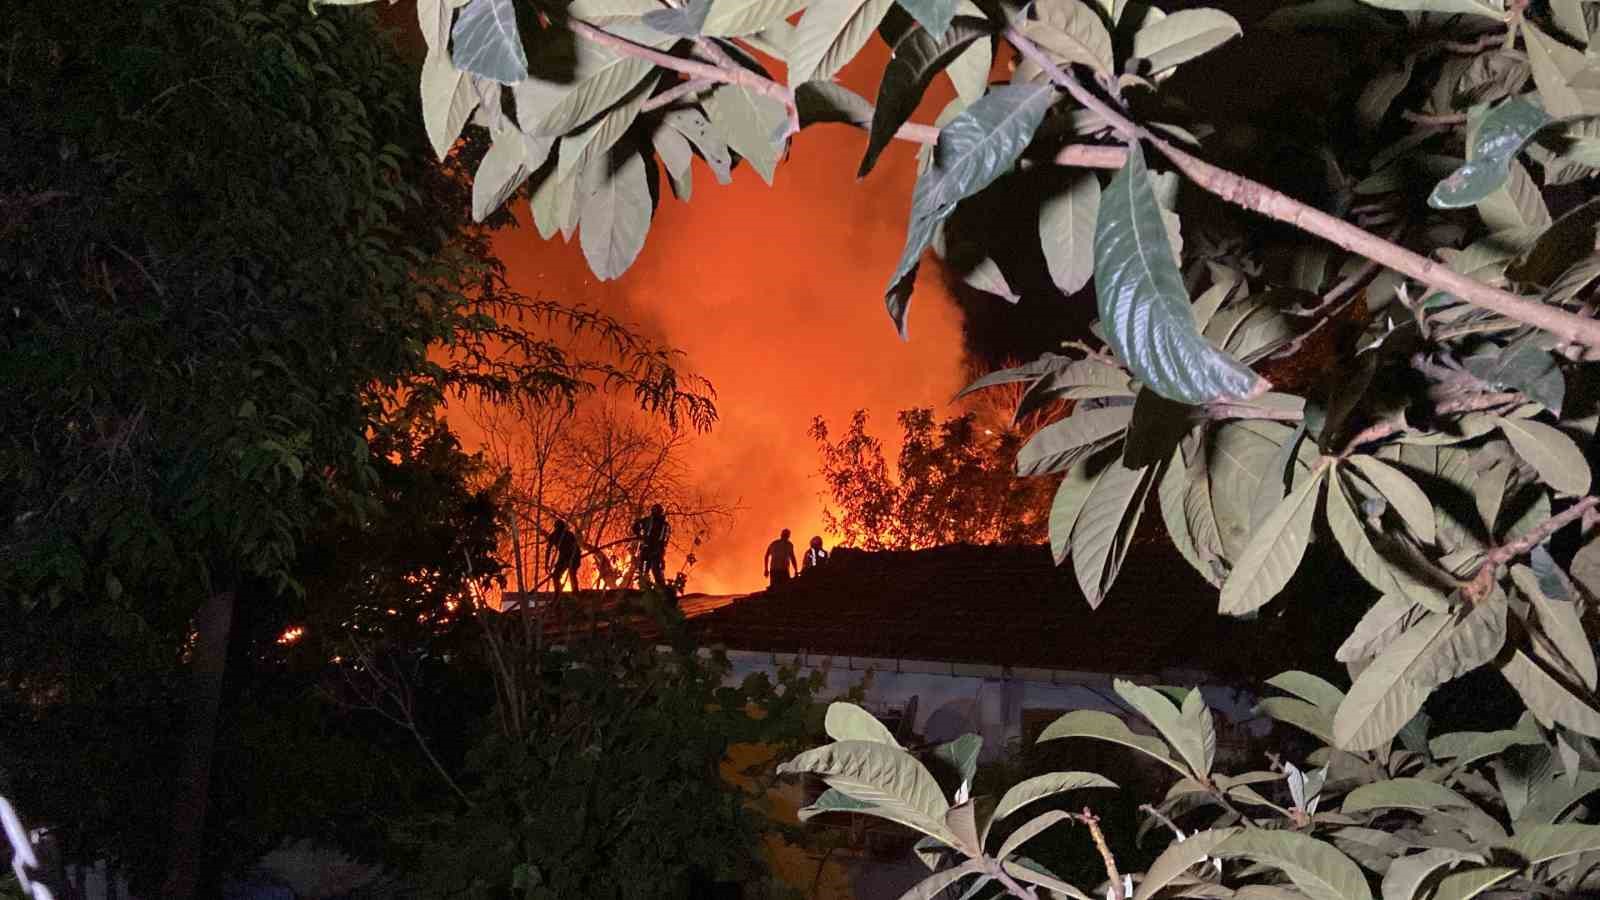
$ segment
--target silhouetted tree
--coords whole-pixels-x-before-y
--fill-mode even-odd
[[[824,419],[815,418],[809,433],[817,444],[830,504],[824,511],[826,527],[844,544],[867,549],[914,549],[953,543],[994,544],[1043,543],[1051,488],[1041,481],[1016,478],[1011,461],[1025,436],[1016,430],[979,426],[977,415],[969,413],[938,421],[930,408],[900,411],[897,420],[904,436],[892,475],[880,440],[867,432],[867,412],[855,411],[848,429],[834,441]]]

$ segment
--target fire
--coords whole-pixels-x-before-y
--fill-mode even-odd
[[[287,629],[277,638],[276,643],[285,646],[293,644],[302,638],[305,632],[304,628],[300,626],[292,626]]]

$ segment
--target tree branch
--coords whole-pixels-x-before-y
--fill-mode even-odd
[[[1118,871],[1114,857],[1099,826],[1099,819],[1086,807],[1081,814],[1073,814],[1072,818],[1086,825],[1090,831],[1092,839],[1101,856],[1110,884],[1108,895],[1109,900],[1124,900],[1122,878]]]
[[[691,78],[645,101],[641,107],[641,112],[646,112],[669,105],[685,97],[701,92],[717,82],[707,78]]]
[[[1524,399],[1522,395],[1514,392],[1478,394],[1445,401],[1435,405],[1434,414],[1449,414],[1480,411],[1520,402]],[[1353,436],[1339,455],[1340,460],[1354,453],[1358,446],[1380,440],[1406,430],[1407,424],[1401,416],[1384,420],[1369,426]]]
[[[1082,85],[1076,78],[1062,70],[1014,25],[1004,33],[1021,55],[1038,65],[1058,85],[1091,111],[1101,116],[1116,132],[1129,141],[1147,139],[1195,184],[1224,200],[1308,232],[1441,291],[1448,292],[1474,305],[1542,329],[1566,341],[1600,348],[1600,320],[1589,319],[1558,308],[1538,303],[1468,278],[1422,256],[1252,180],[1212,165],[1178,148],[1140,126]]]
[[[707,81],[737,85],[780,101],[792,113],[795,107],[793,95],[789,89],[753,71],[737,66],[730,69],[709,63],[677,57],[613,34],[579,19],[574,18],[567,21],[567,27],[580,37],[610,48],[623,55],[642,59],[664,68]]]
[[[1494,584],[1499,568],[1533,549],[1551,535],[1569,523],[1578,519],[1600,502],[1600,497],[1590,496],[1581,499],[1572,506],[1535,527],[1519,538],[1491,550],[1477,570],[1471,581],[1463,590],[1463,596],[1469,602],[1475,604],[1487,596]]]
[[[1467,121],[1466,113],[1434,114],[1428,114],[1405,109],[1402,113],[1402,119],[1412,123],[1431,127],[1448,126],[1463,124]]]

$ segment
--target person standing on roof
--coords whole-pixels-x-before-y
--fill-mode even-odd
[[[652,577],[658,590],[666,591],[668,587],[664,574],[664,559],[670,535],[670,529],[662,505],[656,504],[651,507],[650,515],[637,520],[633,527],[634,534],[639,540],[638,556],[641,575],[641,586],[645,586]]]
[[[814,536],[810,541],[808,549],[804,555],[803,562],[802,574],[810,572],[816,567],[825,562],[829,556],[828,552],[824,548],[821,536]]]
[[[763,575],[769,578],[769,586],[776,586],[787,581],[798,569],[793,546],[789,539],[791,531],[783,529],[779,538],[769,544],[763,559]]]
[[[578,589],[578,572],[580,557],[580,546],[576,536],[564,520],[558,519],[546,539],[549,545],[546,563],[551,572],[555,594],[561,594],[563,578],[569,579],[572,592],[576,593]]]

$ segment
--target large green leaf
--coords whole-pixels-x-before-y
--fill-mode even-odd
[[[1211,855],[1215,848],[1239,832],[1239,828],[1224,828],[1197,832],[1171,844],[1149,867],[1132,900],[1149,900],[1162,889],[1195,865]]]
[[[979,735],[968,732],[951,741],[938,745],[932,750],[931,758],[959,777],[962,782],[970,784],[976,773],[977,762],[981,752],[983,741]]]
[[[1091,788],[1118,788],[1115,783],[1096,773],[1067,771],[1050,773],[1026,779],[1009,788],[999,801],[989,821],[993,822],[1001,820],[1034,801],[1069,791]]]
[[[1495,389],[1515,389],[1559,416],[1565,399],[1565,380],[1554,356],[1533,341],[1524,341],[1498,352],[1471,356],[1461,361],[1467,371]],[[1588,240],[1592,243],[1595,230],[1591,225]],[[1600,203],[1596,203],[1596,210],[1600,212]]]
[[[917,884],[900,896],[900,900],[933,900],[946,896],[947,889],[969,875],[984,873],[983,860],[970,859],[961,864],[935,873]]]
[[[1260,714],[1299,728],[1329,744],[1333,744],[1333,715],[1329,712],[1303,700],[1285,697],[1267,697],[1258,702],[1257,709]]]
[[[1589,465],[1582,452],[1570,437],[1553,427],[1534,420],[1501,417],[1498,421],[1501,429],[1519,455],[1532,464],[1542,480],[1557,490],[1568,494],[1583,495],[1588,492],[1591,481]]]
[[[1355,509],[1342,478],[1335,478],[1328,492],[1327,519],[1329,527],[1348,561],[1365,580],[1385,595],[1404,599],[1410,603],[1420,603],[1436,609],[1443,609],[1443,595],[1409,571],[1402,560],[1392,559],[1380,551],[1369,534],[1368,526]],[[1426,508],[1430,533],[1434,525],[1432,505]],[[1378,539],[1384,540],[1389,538],[1385,534]]]
[[[911,216],[905,248],[890,282],[885,301],[891,316],[902,336],[906,335],[905,318],[911,276],[923,250],[931,243],[936,227],[950,215],[960,201],[980,191],[1009,170],[1031,140],[1056,94],[1049,84],[1015,84],[995,88],[967,108],[941,130],[935,151],[935,164],[917,180],[913,195]]]
[[[1341,662],[1350,663],[1379,654],[1417,620],[1421,613],[1421,607],[1408,598],[1397,594],[1384,594],[1368,611],[1337,650],[1334,658]],[[1336,533],[1340,526],[1332,525]],[[1330,504],[1330,521],[1333,508]]]
[[[1431,545],[1436,539],[1435,516],[1432,503],[1411,478],[1396,468],[1372,456],[1358,454],[1347,458],[1378,490],[1391,507],[1395,509],[1418,539]]]
[[[563,100],[542,117],[537,124],[536,133],[546,136],[562,135],[591,120],[633,91],[653,69],[652,63],[638,58],[618,55],[588,42],[582,42],[578,49],[578,61],[574,76],[580,79]]]
[[[1261,489],[1261,484],[1281,446],[1291,435],[1290,429],[1276,422],[1231,422],[1211,431],[1206,448],[1208,471],[1207,486],[1220,541],[1228,560],[1237,560],[1250,540],[1253,501]]]
[[[1384,875],[1381,892],[1383,900],[1414,900],[1420,888],[1437,870],[1465,862],[1480,864],[1484,862],[1484,858],[1478,854],[1446,847],[1437,847],[1395,860]]]
[[[1450,812],[1473,808],[1472,802],[1458,793],[1438,783],[1416,778],[1391,778],[1358,787],[1347,794],[1342,806],[1342,812],[1351,813],[1392,808],[1405,809],[1425,813],[1436,811]]]
[[[1519,648],[1500,667],[1501,673],[1517,692],[1528,708],[1544,723],[1559,723],[1577,732],[1593,737],[1600,737],[1600,712],[1561,683]]]
[[[1192,471],[1185,463],[1181,449],[1174,449],[1158,488],[1158,499],[1164,525],[1176,548],[1185,559],[1201,576],[1214,585],[1219,583],[1216,573],[1220,551],[1214,534],[1208,535],[1206,544],[1200,544],[1191,530],[1187,510],[1187,502],[1191,492]]]
[[[1430,751],[1437,759],[1450,759],[1456,767],[1468,766],[1492,756],[1497,756],[1511,746],[1539,745],[1543,743],[1536,730],[1505,729],[1492,732],[1455,732],[1438,736],[1430,740]]]
[[[685,137],[678,131],[662,123],[652,132],[650,141],[655,151],[660,157],[667,172],[674,193],[680,200],[689,201],[692,193],[692,171],[693,151]]]
[[[1039,212],[1039,227],[1041,244],[1052,281],[1065,294],[1072,294],[1084,288],[1093,273],[1095,225],[1101,200],[1100,182],[1092,171],[1067,171],[1062,174],[1066,183],[1063,189],[1044,200]]]
[[[509,85],[528,77],[528,64],[517,25],[514,0],[469,0],[457,16],[452,32],[452,61],[456,68],[481,77]]]
[[[1020,24],[1022,33],[1058,64],[1082,64],[1103,75],[1113,75],[1114,60],[1111,36],[1099,15],[1081,0],[1039,0],[1034,6],[1035,17]],[[1034,80],[1040,76],[1040,69],[1031,61],[1024,60],[1019,66],[1017,74],[1020,80]]]
[[[1133,733],[1122,719],[1105,712],[1094,710],[1078,710],[1064,715],[1044,729],[1037,738],[1038,742],[1071,737],[1086,737],[1119,744],[1137,750],[1170,767],[1181,776],[1188,777],[1183,767],[1172,755],[1166,743],[1158,738]]]
[[[1168,697],[1156,690],[1121,679],[1114,679],[1113,686],[1115,693],[1158,731],[1168,744],[1190,766],[1190,774],[1198,779],[1205,779],[1209,774],[1209,760],[1214,748],[1214,732],[1211,736],[1209,752],[1203,726],[1189,717],[1184,716]],[[1194,697],[1198,696],[1198,690],[1191,690],[1185,698]],[[1199,710],[1205,707],[1201,700]]]
[[[827,735],[837,741],[854,740],[870,741],[898,747],[898,743],[885,725],[861,707],[845,702],[834,702],[828,705],[823,726]]]
[[[1570,599],[1555,599],[1545,590],[1532,569],[1519,565],[1512,568],[1512,578],[1524,597],[1531,601],[1537,615],[1538,627],[1553,645],[1563,664],[1591,690],[1595,687],[1598,673],[1594,650],[1582,624],[1579,605]]]
[[[1494,885],[1517,873],[1518,869],[1504,866],[1488,866],[1479,868],[1465,869],[1448,873],[1438,880],[1428,900],[1469,900],[1480,895]]]
[[[957,93],[957,100],[968,106],[981,97],[987,89],[991,70],[993,65],[994,41],[989,39],[980,39],[968,45],[945,70]],[[958,6],[958,14],[963,14],[963,6]]]
[[[805,0],[711,0],[710,8],[702,28],[702,33],[709,36],[728,37],[740,37],[756,33],[788,17],[805,6]]]
[[[1179,402],[1199,405],[1226,398],[1244,398],[1264,392],[1268,385],[1251,370],[1207,343],[1195,327],[1190,305],[1140,148],[1132,145],[1126,163],[1102,195],[1095,233],[1095,284],[1099,313],[1109,346],[1143,383],[1163,396]]]
[[[1052,825],[1065,821],[1071,821],[1071,814],[1061,810],[1048,810],[1020,826],[1007,837],[995,855],[996,859],[1004,860],[1010,857],[1025,843]]]
[[[445,53],[429,53],[422,67],[420,83],[421,101],[425,129],[436,155],[441,159],[447,156],[479,101],[468,75],[455,67]]]
[[[473,176],[472,193],[472,214],[475,221],[481,222],[494,211],[527,180],[532,170],[527,160],[522,132],[508,126],[494,133],[491,145]]]
[[[1581,853],[1600,851],[1600,826],[1582,824],[1534,825],[1520,830],[1504,846],[1526,860],[1529,865],[1535,865],[1565,856]]]
[[[820,795],[815,803],[797,810],[798,821],[804,822],[815,816],[833,812],[862,813],[872,809],[872,805],[856,799],[834,788],[829,788]]]
[[[1551,216],[1538,187],[1520,161],[1513,159],[1509,164],[1507,181],[1476,205],[1479,215],[1486,227],[1496,236],[1495,240],[1509,246],[1532,248],[1537,236],[1551,225]]]
[[[1330,713],[1335,711],[1343,700],[1345,695],[1343,691],[1321,677],[1303,671],[1291,670],[1279,674],[1267,680],[1268,685],[1295,695],[1321,709]]]
[[[1592,91],[1580,91],[1574,84],[1575,77],[1589,65],[1585,54],[1553,38],[1527,19],[1522,18],[1520,31],[1526,47],[1534,81],[1545,110],[1555,117],[1574,117],[1594,112],[1594,98]]]
[[[1078,411],[1037,431],[1018,452],[1015,465],[1017,476],[1026,477],[1048,474],[1066,469],[1078,458],[1126,431],[1134,409],[1128,405]]]
[[[780,101],[741,86],[727,85],[712,92],[704,103],[705,112],[718,135],[756,169],[764,181],[770,185],[783,150],[783,142],[776,138],[787,120],[787,110]]]
[[[960,0],[899,0],[900,7],[910,14],[922,28],[936,39],[942,39],[949,28],[960,4]]]
[[[1436,208],[1457,208],[1476,205],[1505,184],[1510,175],[1510,164],[1537,132],[1553,121],[1549,115],[1525,96],[1510,98],[1485,116],[1469,149],[1468,161],[1447,178],[1437,184],[1429,198],[1429,203]]]
[[[1235,564],[1222,588],[1219,609],[1223,614],[1242,615],[1256,610],[1271,600],[1287,584],[1302,560],[1308,542],[1322,482],[1329,468],[1323,465],[1302,481],[1273,511],[1256,531]]]
[[[1020,856],[1013,860],[1007,860],[1002,863],[1003,871],[1022,882],[1044,888],[1056,895],[1064,896],[1073,900],[1094,900],[1075,887],[1050,874],[1040,866]]]
[[[651,219],[652,207],[644,159],[639,153],[629,151],[623,154],[615,167],[583,202],[580,228],[582,250],[592,272],[601,280],[610,280],[621,276],[632,264],[642,249]]]
[[[1216,847],[1211,855],[1220,858],[1245,857],[1282,870],[1299,890],[1314,900],[1371,900],[1371,892],[1359,867],[1332,845],[1296,832],[1249,829],[1236,834]]]
[[[1469,609],[1464,615],[1429,613],[1384,650],[1357,678],[1335,717],[1335,736],[1338,747],[1349,750],[1369,750],[1385,745],[1415,715],[1432,689],[1493,659],[1504,643],[1506,606],[1503,596],[1498,596]]]
[[[1053,558],[1057,565],[1063,565],[1067,560],[1071,545],[1072,532],[1098,477],[1098,473],[1090,475],[1088,458],[1081,458],[1068,469],[1054,495],[1048,519],[1048,534]]]
[[[870,39],[894,0],[816,0],[808,6],[797,27],[790,50],[788,81],[791,88],[812,80],[830,80]]]
[[[982,20],[965,19],[954,23],[938,39],[925,27],[912,27],[895,44],[883,73],[869,131],[869,140],[857,177],[866,177],[883,151],[893,139],[896,131],[911,117],[929,84],[974,41],[989,34],[989,28]]]
[[[681,6],[660,8],[645,12],[641,18],[646,25],[661,33],[677,37],[695,37],[701,35],[707,16],[711,9],[711,0],[689,0]]]
[[[1108,462],[1097,478],[1074,527],[1071,542],[1071,553],[1075,577],[1091,608],[1097,608],[1111,588],[1121,567],[1143,511],[1145,498],[1161,467],[1156,465],[1138,469],[1128,469],[1118,457]]]
[[[870,814],[898,822],[951,845],[957,842],[943,821],[950,807],[932,776],[914,757],[900,749],[872,741],[839,741],[798,755],[777,767],[780,774],[810,773],[822,777],[830,786],[871,807]]]
[[[1242,28],[1231,15],[1216,9],[1200,8],[1175,12],[1140,29],[1133,37],[1133,55],[1149,62],[1149,68],[1140,74],[1159,75],[1203,54],[1242,34]]]
[[[1366,4],[1383,9],[1434,13],[1441,16],[1453,14],[1476,15],[1500,20],[1506,15],[1502,0],[1363,0]]]
[[[803,128],[812,124],[834,122],[855,125],[870,124],[874,111],[873,106],[864,98],[841,85],[826,81],[811,81],[794,88],[798,115]]]
[[[696,108],[674,109],[662,117],[662,123],[679,132],[696,147],[720,184],[730,184],[732,160],[727,144],[713,129],[703,113]]]
[[[589,169],[604,159],[606,154],[618,143],[637,119],[650,89],[646,86],[633,92],[625,101],[614,106],[590,124],[561,140],[556,175],[563,178]],[[646,78],[651,83],[656,76],[650,73]]]

